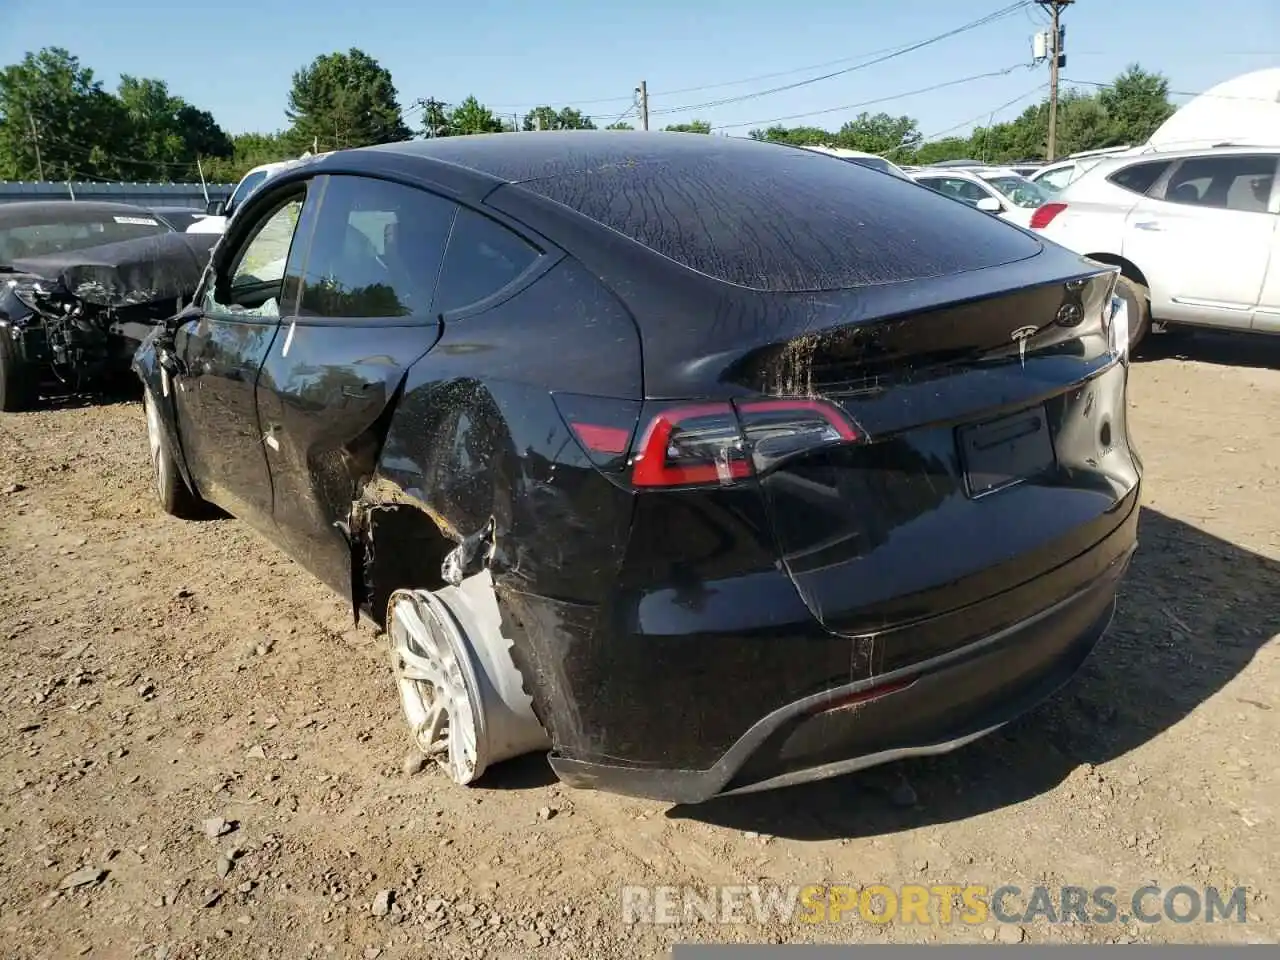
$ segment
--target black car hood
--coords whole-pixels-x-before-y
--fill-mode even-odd
[[[15,259],[11,265],[15,274],[26,274],[60,285],[70,294],[85,302],[108,307],[119,307],[189,297],[198,285],[214,245],[220,237],[216,234],[170,233],[67,252]]]

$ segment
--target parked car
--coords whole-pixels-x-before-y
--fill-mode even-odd
[[[1030,225],[1049,239],[1121,270],[1120,292],[1129,306],[1135,344],[1147,332],[1153,319],[1169,326],[1209,327],[1280,334],[1280,192],[1276,174],[1280,148],[1232,147],[1185,151],[1118,155],[1102,159],[1035,213]]]
[[[509,756],[549,749],[551,767],[567,784],[682,802],[816,779],[906,756],[951,750],[1005,723],[1065,683],[1105,632],[1135,540],[1141,470],[1125,426],[1127,315],[1113,293],[1117,272],[931,192],[853,164],[749,140],[642,133],[563,132],[431,139],[346,151],[273,176],[235,215],[193,304],[137,353],[157,488],[164,510],[193,517],[213,503],[249,523],[386,630],[411,741],[461,784]]]
[[[917,183],[1024,227],[1028,226],[1035,210],[1051,199],[1051,195],[1035,184],[1008,168],[992,167],[938,169],[934,167],[927,167],[910,175]]]
[[[57,200],[0,204],[0,411],[13,412],[30,408],[43,389],[81,389],[121,375],[128,376],[133,352],[155,323],[180,311],[196,288],[213,242],[179,233],[149,210],[128,204]]]
[[[1103,159],[1107,157],[1135,151],[1133,147],[1121,146],[1077,153],[1054,163],[1044,165],[1027,176],[1050,193],[1057,193]]]
[[[837,148],[814,145],[805,145],[803,149],[830,155],[874,169],[904,179],[910,179],[900,167],[887,159],[878,155],[842,148]]]
[[[228,220],[237,208],[272,175],[296,165],[299,161],[287,160],[257,166],[247,172],[237,185],[228,200],[216,199],[208,203],[204,217],[186,227],[186,232],[218,234],[225,232]]]

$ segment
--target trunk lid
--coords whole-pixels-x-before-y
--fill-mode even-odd
[[[1109,306],[1115,276],[1107,270],[1065,281],[1018,288],[882,319],[824,326],[742,361],[735,372],[737,383],[769,395],[817,397],[841,408],[858,428],[859,442],[823,445],[771,465],[758,476],[783,563],[815,617],[833,631],[857,636],[952,611],[1030,581],[1089,550],[1122,522],[1139,476],[1128,446],[1124,404],[1127,371],[1109,346],[1103,306]],[[1011,621],[1030,612],[1010,609]],[[851,307],[866,299],[850,293]]]

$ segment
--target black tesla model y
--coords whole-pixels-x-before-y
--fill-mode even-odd
[[[826,776],[966,744],[1030,708],[1070,679],[1110,624],[1118,584],[1135,548],[1141,466],[1126,427],[1127,313],[1113,294],[1117,273],[954,200],[872,169],[802,149],[730,138],[662,133],[566,132],[449,138],[330,153],[275,176],[233,217],[191,306],[155,333],[138,354],[158,493],[170,513],[195,518],[214,505],[250,524],[384,628],[412,741],[461,784],[510,756],[543,750],[566,783],[686,803]]]

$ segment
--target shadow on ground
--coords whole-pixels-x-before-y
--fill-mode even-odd
[[[1179,330],[1167,333],[1152,334],[1145,338],[1134,353],[1134,361],[1141,362],[1175,359],[1208,363],[1225,366],[1259,368],[1280,370],[1280,336],[1263,334],[1216,332],[1208,330],[1198,331]]]
[[[1074,681],[1036,711],[987,738],[950,755],[903,762],[825,782],[671,809],[667,816],[796,839],[856,838],[957,821],[1032,798],[1056,787],[1081,763],[1100,764],[1122,757],[1186,718],[1199,705],[1217,694],[1250,663],[1257,650],[1280,631],[1280,565],[1153,510],[1142,509],[1139,551],[1121,588],[1117,616],[1109,633]],[[896,807],[889,796],[905,776],[919,799],[913,807]],[[1243,701],[1239,709],[1263,708]]]

